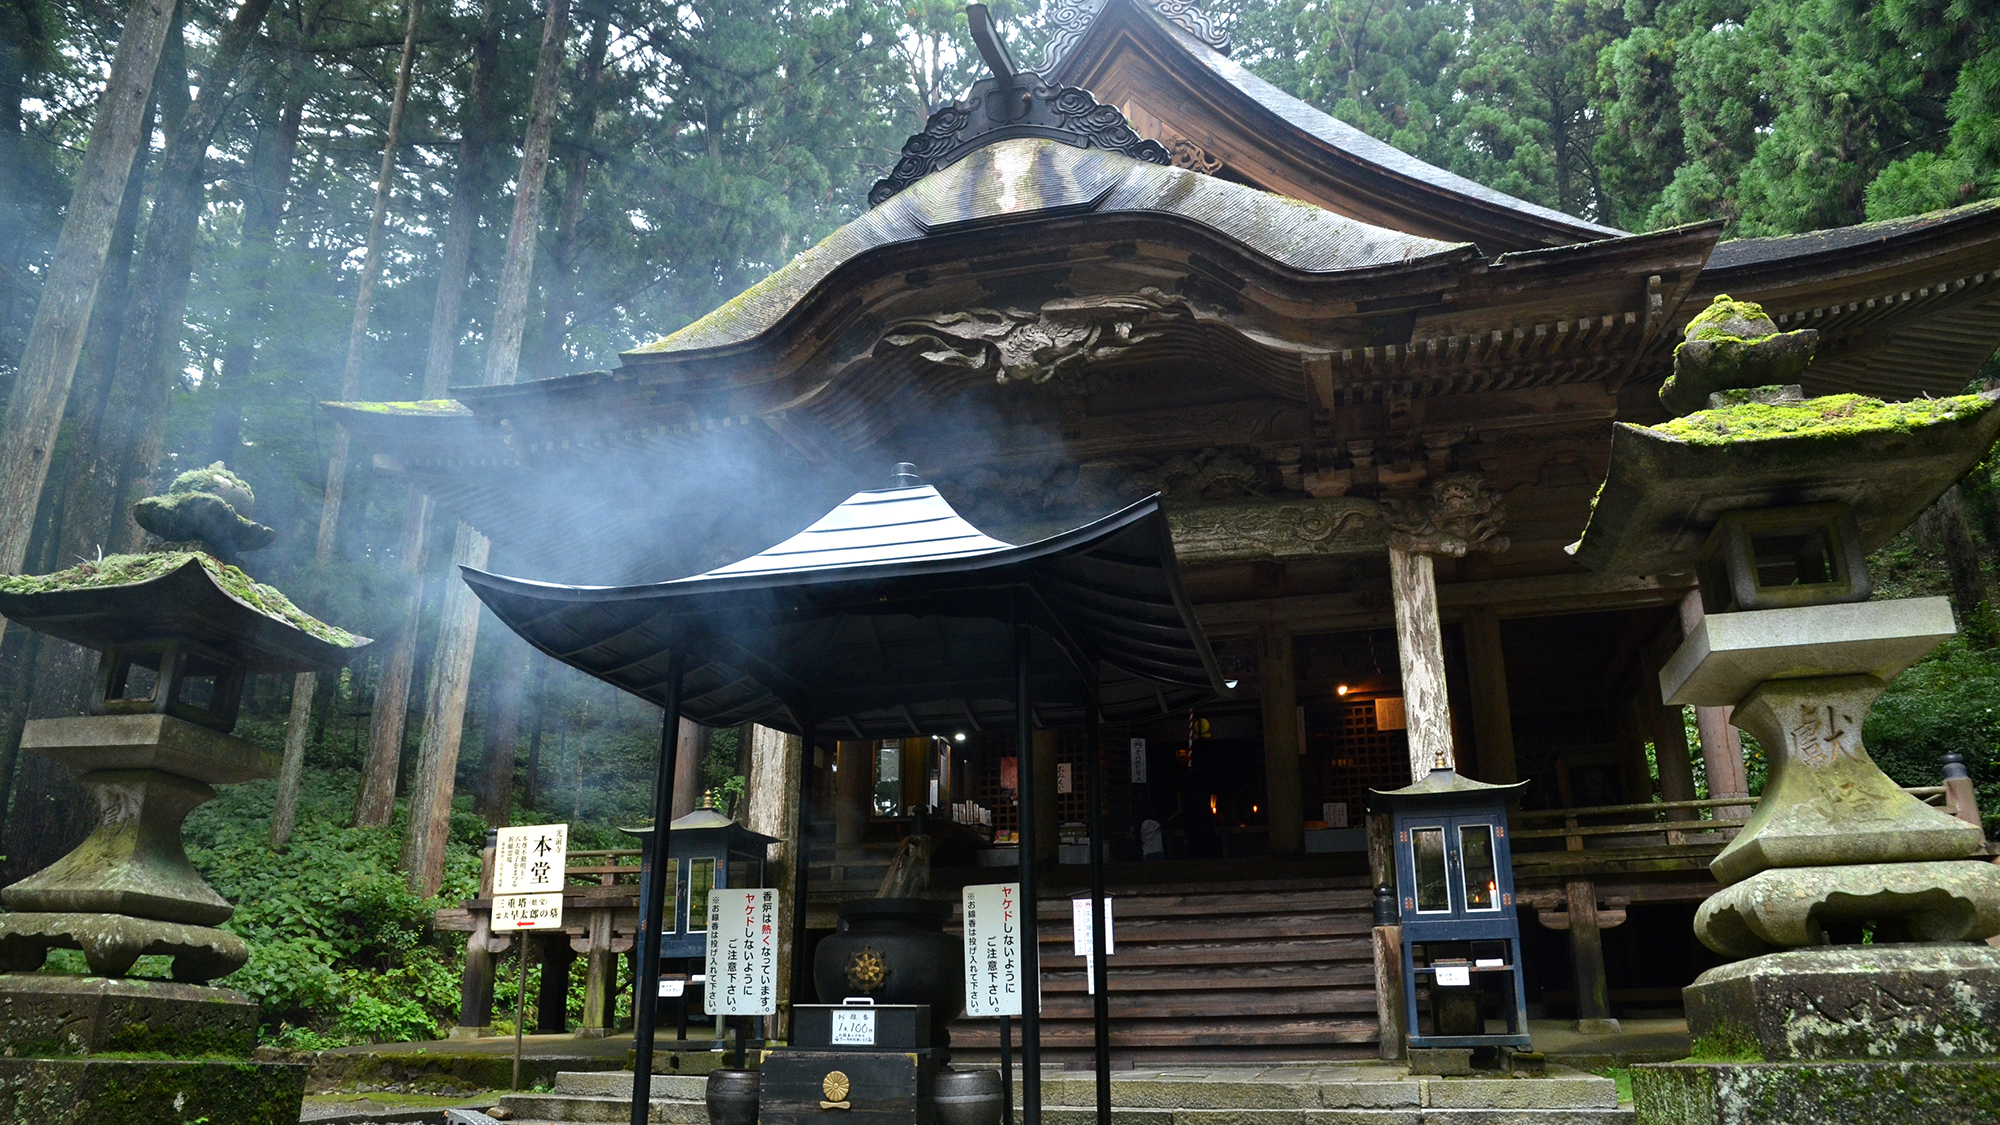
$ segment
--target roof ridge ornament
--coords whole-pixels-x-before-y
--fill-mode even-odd
[[[1171,153],[1157,141],[1141,137],[1117,107],[1100,104],[1091,92],[1075,87],[1050,85],[1039,72],[1018,69],[983,3],[966,8],[976,46],[995,74],[974,84],[967,100],[944,106],[930,116],[922,132],[909,137],[892,172],[872,186],[868,199],[870,207],[879,206],[915,182],[996,141],[1018,138],[1042,138],[1085,149],[1096,148],[1161,166],[1171,166]]]
[[[1039,71],[1045,75],[1053,72],[1085,34],[1103,9],[1107,0],[1057,0],[1054,10],[1047,19],[1050,34]],[[1226,55],[1233,49],[1230,33],[1218,27],[1213,17],[1201,7],[1199,0],[1140,0],[1164,18],[1214,50]]]

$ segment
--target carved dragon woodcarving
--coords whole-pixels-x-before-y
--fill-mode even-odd
[[[899,322],[883,332],[874,354],[910,350],[931,362],[994,375],[998,382],[1022,381],[1041,384],[1122,354],[1137,345],[1160,337],[1168,324],[1193,318],[1195,312],[1185,300],[1148,287],[1132,294],[1060,299],[1044,303],[1039,309],[969,309]]]

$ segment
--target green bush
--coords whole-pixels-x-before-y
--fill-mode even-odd
[[[1977,788],[1981,811],[1990,831],[2000,828],[2000,653],[1974,649],[1956,638],[1898,677],[1876,704],[1862,732],[1871,757],[1896,781],[1908,787],[1940,784],[1942,754],[1961,753]]]
[[[247,993],[263,1006],[268,1039],[291,1047],[435,1038],[456,1012],[463,957],[462,936],[431,930],[435,909],[474,893],[484,822],[466,812],[454,814],[443,893],[430,901],[412,894],[397,866],[403,827],[357,828],[350,826],[355,776],[308,772],[295,833],[283,850],[272,849],[267,838],[273,786],[267,782],[230,787],[189,817],[185,833],[190,859],[223,896],[238,905],[226,927],[244,938],[252,950],[249,964],[222,982]]]

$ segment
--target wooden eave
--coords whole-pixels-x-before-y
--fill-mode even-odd
[[[1489,255],[1615,237],[1625,232],[1512,198],[1415,159],[1283,93],[1133,0],[1107,0],[1089,28],[1058,64],[1050,79],[1092,91],[1102,103],[1120,105],[1139,131],[1162,141],[1185,138],[1224,164],[1224,176],[1376,225],[1446,241],[1472,241]]]
[[[1759,302],[1783,330],[1814,328],[1821,333],[1820,349],[1805,382],[1810,394],[1857,391],[1893,400],[1960,392],[2000,343],[2000,201],[1990,201],[1927,215],[1793,236],[1723,242],[1673,322],[1671,336],[1676,339],[1687,320],[1718,294]],[[1664,356],[1652,376],[1663,379],[1668,361]]]

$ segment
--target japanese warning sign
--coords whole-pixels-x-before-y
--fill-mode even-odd
[[[968,1017],[1021,1016],[1024,985],[1021,958],[1021,893],[1019,883],[967,886],[963,890],[963,913]]]
[[[777,948],[777,901],[775,889],[716,888],[709,893],[705,1009],[709,1015],[761,1015],[776,1012]]]
[[[523,929],[559,929],[562,924],[562,892],[566,862],[567,824],[541,825],[497,829],[494,862],[492,929],[496,932]]]

